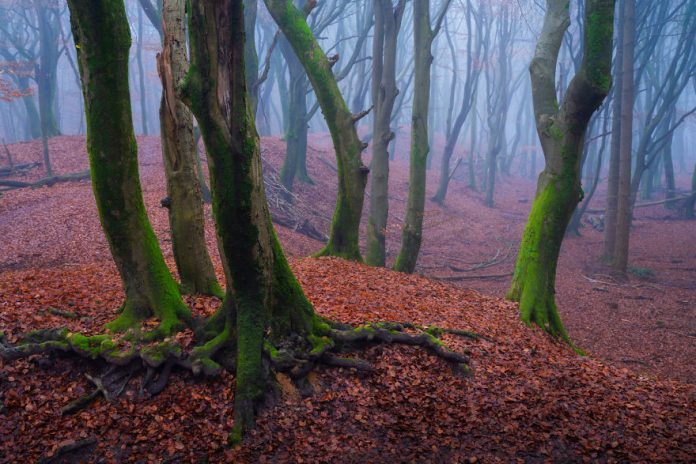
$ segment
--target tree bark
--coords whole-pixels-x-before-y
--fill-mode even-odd
[[[389,144],[395,135],[391,129],[391,120],[396,98],[399,92],[396,82],[396,60],[398,35],[406,2],[400,1],[394,9],[390,0],[374,0],[374,10],[375,24],[373,41],[372,86],[373,112],[373,136],[371,170],[371,185],[370,208],[367,231],[367,263],[374,266],[384,266],[386,259],[385,237],[388,214]]]
[[[185,0],[164,0],[162,14],[163,52],[157,56],[158,70],[163,88],[160,115],[162,151],[166,175],[168,196],[170,200],[168,208],[173,251],[183,293],[223,296],[206,246],[203,201],[198,175],[198,153],[193,130],[193,117],[184,103],[180,99],[176,87],[188,71],[188,62],[186,54],[185,15]]]
[[[283,33],[294,49],[308,76],[320,105],[331,134],[336,154],[338,173],[338,194],[327,245],[317,255],[332,255],[354,260],[361,260],[359,245],[359,225],[363,207],[364,195],[369,170],[362,164],[361,153],[364,147],[357,134],[352,116],[340,92],[329,61],[310,30],[303,14],[291,2],[284,0],[265,0],[267,8]]]
[[[623,56],[623,39],[624,29],[623,0],[619,0],[617,27],[617,49],[614,67],[614,84],[612,102],[613,110],[609,166],[607,182],[606,208],[603,247],[603,255],[606,260],[613,260],[616,243],[616,231],[618,196],[619,174],[620,160],[621,108]]]
[[[621,120],[618,197],[617,206],[616,241],[613,256],[612,266],[616,271],[627,272],[630,233],[632,218],[631,180],[633,127],[634,85],[634,75],[633,71],[635,43],[635,0],[624,0],[623,9],[624,22],[622,68]]]
[[[523,236],[508,298],[520,303],[520,316],[523,322],[536,324],[551,334],[570,341],[557,312],[555,300],[555,282],[557,263],[562,241],[571,216],[582,195],[580,183],[580,157],[589,120],[604,99],[611,85],[611,65],[614,0],[588,0],[586,4],[583,60],[580,68],[571,82],[559,109],[555,86],[558,55],[564,34],[571,22],[565,0],[548,0],[543,27],[530,68],[536,125],[546,160],[546,167],[539,177],[536,194]]]
[[[131,43],[130,31],[123,0],[70,0],[71,23],[77,51],[88,127],[87,143],[93,188],[101,222],[124,286],[126,298],[121,315],[107,326],[113,330],[119,331],[128,329],[153,316],[160,320],[160,326],[152,333],[165,336],[182,327],[182,322],[190,322],[190,314],[166,265],[144,207],[138,170],[137,147],[134,136],[128,82],[128,56]]]

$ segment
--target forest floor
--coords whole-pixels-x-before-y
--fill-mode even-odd
[[[564,242],[559,268],[557,301],[571,338],[590,355],[584,358],[518,321],[515,305],[504,300],[522,230],[534,193],[534,181],[513,177],[500,179],[495,210],[482,206],[482,195],[454,180],[444,208],[427,201],[423,247],[416,277],[332,259],[303,258],[321,247],[321,243],[284,227],[277,228],[292,265],[319,313],[349,323],[389,320],[406,321],[477,331],[491,340],[445,339],[452,348],[471,351],[473,378],[456,376],[446,363],[412,347],[377,347],[358,354],[376,365],[376,372],[365,377],[343,369],[319,369],[312,379],[318,393],[302,400],[291,390],[261,414],[258,425],[241,448],[229,449],[223,446],[232,421],[233,376],[201,382],[186,374],[173,376],[171,386],[154,399],[138,400],[135,380],[122,397],[109,403],[101,399],[75,416],[60,417],[60,408],[86,392],[90,385],[83,374],[98,372],[98,365],[60,357],[48,362],[32,359],[0,364],[0,462],[34,462],[82,439],[83,447],[64,458],[111,462],[173,461],[256,462],[475,462],[692,461],[696,447],[696,222],[676,219],[676,214],[660,206],[638,209],[631,240],[631,265],[636,273],[624,281],[611,274],[600,260],[602,233],[589,227]],[[58,326],[93,334],[112,318],[123,297],[120,283],[101,230],[88,181],[7,192],[0,199],[0,327],[12,342],[24,331]],[[296,200],[317,230],[327,231],[335,194],[335,161],[326,136],[310,140],[308,167],[315,185],[298,184]],[[158,138],[140,137],[140,158],[145,202],[169,264],[173,266],[166,211],[158,203],[166,195]],[[390,262],[398,251],[407,190],[408,166],[400,161],[392,163],[388,247]],[[60,174],[85,170],[87,163],[83,137],[57,137],[50,144],[55,171]],[[279,170],[285,144],[277,138],[263,138],[262,149],[267,171]],[[40,142],[9,145],[16,164],[41,160]],[[208,314],[220,303],[216,299],[187,298],[194,312]],[[208,215],[208,242],[220,273],[212,226]],[[36,181],[44,175],[40,167],[15,180]],[[428,194],[434,193],[437,177],[430,173]],[[65,318],[49,308],[75,313],[76,318]],[[602,208],[601,190],[592,207]]]

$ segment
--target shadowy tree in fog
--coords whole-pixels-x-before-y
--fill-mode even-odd
[[[487,63],[485,67],[487,112],[488,138],[486,154],[485,197],[485,204],[489,207],[494,207],[494,194],[498,162],[498,156],[505,148],[506,140],[505,131],[511,94],[513,89],[512,76],[512,47],[516,25],[508,4],[502,2],[494,18],[494,9],[490,5],[482,14],[487,20],[487,24],[483,26],[494,30],[495,43],[490,43],[490,30],[485,33],[484,54],[487,58]]]
[[[402,229],[402,239],[401,248],[393,268],[401,272],[412,273],[415,269],[422,241],[422,230],[424,210],[426,181],[426,164],[430,148],[428,142],[428,124],[432,55],[431,49],[433,41],[440,29],[451,0],[443,0],[440,10],[435,19],[434,25],[431,25],[429,0],[413,0],[413,22],[414,84],[411,126],[411,135],[409,185],[406,214]]]
[[[33,138],[42,137],[44,165],[48,178],[53,175],[48,149],[48,138],[60,134],[57,97],[58,93],[57,80],[59,60],[66,46],[61,40],[61,10],[56,2],[41,0],[25,0],[12,3],[0,9],[0,35],[4,43],[0,52],[5,60],[18,64],[23,63],[34,68],[31,74],[37,86],[38,111],[31,96],[27,91],[24,100],[28,129],[28,137]],[[20,89],[29,89],[29,73],[25,72],[12,73]]]
[[[582,199],[580,161],[587,127],[591,117],[608,93],[611,83],[611,65],[613,30],[614,0],[587,0],[584,23],[583,57],[582,64],[570,83],[559,106],[555,87],[559,52],[565,32],[571,23],[566,0],[547,0],[544,23],[530,67],[535,119],[546,162],[545,168],[538,180],[537,191],[525,229],[508,298],[520,303],[520,318],[527,323],[535,323],[551,334],[570,341],[558,314],[555,299],[555,284],[557,263],[562,241],[569,221],[577,204]]]
[[[473,7],[471,0],[467,0],[465,14],[467,37],[466,60],[466,70],[464,80],[463,93],[461,97],[460,109],[451,127],[448,125],[445,147],[442,155],[440,175],[437,192],[431,199],[440,205],[444,204],[445,198],[452,175],[450,171],[450,164],[461,130],[469,115],[475,100],[480,76],[482,71],[483,29],[479,11]],[[453,61],[456,66],[456,50],[453,50]],[[457,76],[453,73],[453,89]],[[454,91],[452,93],[450,102],[454,102]],[[474,163],[471,155],[468,163]],[[454,73],[459,72],[455,68]],[[448,40],[451,40],[448,33]]]
[[[635,203],[642,184],[645,197],[649,197],[660,162],[665,175],[667,204],[676,198],[671,144],[675,131],[695,111],[696,107],[678,108],[679,101],[696,73],[696,52],[693,46],[693,38],[696,34],[696,3],[683,1],[667,1],[657,4],[643,0],[625,0],[618,19],[620,42],[617,53],[619,75],[614,99],[614,121],[612,129],[612,148],[609,173],[604,245],[604,254],[618,272],[627,272],[630,231]]]

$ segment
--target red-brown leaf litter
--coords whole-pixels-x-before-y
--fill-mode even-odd
[[[407,275],[332,258],[305,258],[322,244],[291,229],[276,227],[302,286],[320,314],[344,322],[395,321],[469,330],[486,337],[475,340],[448,334],[442,338],[453,349],[470,352],[472,377],[461,376],[444,361],[418,348],[376,345],[354,355],[373,363],[376,372],[361,375],[350,369],[320,368],[310,376],[316,394],[305,399],[287,384],[261,412],[256,426],[240,447],[228,448],[225,441],[232,425],[233,374],[207,380],[182,372],[173,375],[169,386],[152,400],[138,398],[138,379],[133,379],[122,396],[109,403],[102,397],[76,415],[61,417],[60,408],[92,389],[84,374],[98,374],[99,364],[69,356],[35,357],[9,363],[0,361],[0,463],[35,462],[78,440],[92,439],[89,444],[54,462],[449,462],[693,462],[696,455],[696,242],[695,225],[660,206],[637,209],[631,241],[631,263],[637,275],[621,280],[600,263],[602,233],[589,227],[565,241],[559,265],[557,302],[570,336],[589,356],[582,356],[518,320],[516,305],[503,299],[534,190],[534,181],[505,176],[499,181],[495,209],[482,207],[482,196],[454,178],[444,207],[427,202],[424,242],[417,275]],[[99,223],[90,184],[83,181],[7,192],[0,199],[0,328],[12,343],[27,330],[63,326],[89,334],[99,333],[115,315],[124,295]],[[315,228],[326,233],[335,195],[335,162],[327,136],[312,136],[307,158],[314,185],[297,184],[298,202]],[[173,267],[166,212],[159,204],[166,191],[157,137],[139,137],[141,173],[145,203],[168,262]],[[398,160],[391,165],[388,247],[390,263],[398,251],[407,190],[408,166]],[[60,175],[88,168],[83,137],[56,137],[49,143],[55,171]],[[262,149],[267,172],[279,171],[285,145],[279,138],[263,138]],[[41,160],[40,142],[9,145],[16,164]],[[196,314],[210,314],[220,302],[212,297],[185,298]],[[208,209],[208,243],[222,278]],[[45,174],[40,166],[14,180],[38,180]],[[436,169],[429,174],[429,194],[435,193]],[[601,190],[591,207],[603,208]]]

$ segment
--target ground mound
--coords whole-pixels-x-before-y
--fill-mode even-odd
[[[344,322],[399,321],[470,330],[486,336],[478,341],[445,335],[444,340],[454,349],[470,351],[474,377],[457,376],[446,363],[416,348],[375,346],[357,355],[373,363],[377,370],[368,376],[341,369],[319,369],[313,378],[317,394],[303,399],[290,387],[260,415],[258,425],[242,447],[230,450],[223,446],[232,421],[233,375],[202,382],[185,373],[173,376],[171,385],[155,399],[138,399],[138,379],[133,379],[122,396],[111,403],[101,399],[76,415],[61,417],[61,408],[93,387],[83,374],[98,374],[98,365],[72,358],[36,358],[0,365],[0,462],[29,462],[77,447],[63,458],[111,462],[150,461],[273,462],[413,462],[608,461],[688,462],[696,452],[696,410],[693,281],[687,272],[695,265],[693,223],[675,220],[661,208],[640,209],[633,238],[634,265],[655,271],[653,277],[617,282],[595,263],[602,235],[590,229],[564,243],[559,280],[558,304],[572,336],[591,356],[582,358],[538,331],[520,324],[514,304],[461,287],[466,286],[502,296],[534,187],[531,181],[511,179],[501,183],[497,209],[482,208],[479,195],[455,180],[445,207],[427,204],[425,241],[419,271],[441,280],[410,276],[333,259],[291,259],[293,267],[319,313]],[[99,332],[122,301],[122,289],[100,228],[89,183],[83,181],[46,188],[14,190],[0,198],[0,328],[11,342],[27,330],[60,326],[90,334]],[[315,185],[298,185],[298,199],[315,209],[309,220],[325,232],[333,206],[333,159],[325,137],[313,137],[309,150],[309,169]],[[139,138],[144,200],[166,256],[173,269],[166,212],[158,206],[165,190],[157,137]],[[60,137],[50,140],[55,170],[58,174],[81,171],[87,166],[83,137]],[[391,220],[388,235],[389,257],[396,255],[407,184],[407,166],[397,161],[392,165]],[[289,228],[278,227],[281,240],[292,256],[307,255],[321,244]],[[263,139],[263,156],[269,168],[278,170],[285,145],[280,139]],[[10,145],[17,164],[41,160],[40,142]],[[210,314],[220,302],[214,298],[186,298],[194,313]],[[208,222],[208,242],[220,274],[212,228]],[[35,181],[44,175],[37,167],[17,178]],[[670,377],[692,384],[667,381],[659,378]],[[428,178],[432,190],[437,176]]]
[[[292,261],[293,267],[320,314],[348,323],[371,321],[412,321],[422,324],[470,330],[487,337],[476,341],[447,335],[444,341],[454,349],[471,351],[473,377],[463,377],[453,372],[448,364],[416,348],[375,346],[358,355],[373,363],[377,371],[364,376],[345,369],[319,369],[313,378],[316,394],[302,399],[291,387],[261,414],[256,428],[242,447],[230,450],[223,445],[231,426],[234,377],[226,373],[221,379],[200,382],[185,373],[173,377],[173,383],[155,399],[137,399],[138,379],[132,380],[122,397],[110,403],[102,399],[75,416],[60,416],[60,408],[91,389],[83,374],[96,374],[98,366],[71,358],[38,358],[0,365],[4,411],[0,415],[1,462],[32,462],[78,440],[96,440],[78,451],[82,459],[130,462],[145,459],[200,460],[205,456],[213,462],[370,462],[385,459],[389,462],[508,462],[518,459],[529,462],[551,458],[565,462],[635,460],[658,462],[688,461],[696,452],[696,429],[693,417],[696,391],[692,386],[650,379],[582,356],[519,322],[514,304],[451,285],[339,260],[310,258]],[[44,270],[6,272],[0,284],[3,301],[1,324],[11,339],[23,330],[64,325],[75,331],[96,332],[113,314],[121,295],[115,268],[106,263]],[[208,313],[219,303],[213,298],[188,299],[195,312]]]

